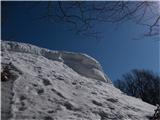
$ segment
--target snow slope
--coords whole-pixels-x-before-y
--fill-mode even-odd
[[[8,76],[8,80],[3,81],[1,82],[2,90],[2,119],[5,120],[49,120],[147,120],[147,117],[152,115],[154,111],[155,107],[142,101],[139,99],[127,96],[118,89],[113,86],[110,80],[107,76],[103,71],[101,66],[96,60],[89,56],[85,54],[59,51],[53,51],[27,44],[15,42],[3,41],[1,42],[2,72],[7,68],[7,69],[12,76]]]

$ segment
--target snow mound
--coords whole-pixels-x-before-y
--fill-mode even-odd
[[[93,58],[85,54],[79,53],[68,52],[62,51],[54,51],[43,48],[40,48],[36,46],[29,44],[14,42],[7,41],[3,41],[1,47],[2,51],[10,51],[15,52],[28,53],[30,54],[42,56],[46,58],[51,60],[65,62],[63,63],[69,66],[69,67],[73,69],[80,74],[84,76],[100,80],[111,83],[111,82],[109,79],[105,74],[102,69],[101,65]]]
[[[110,81],[103,72],[101,67],[99,63],[94,59],[84,54],[65,52],[53,51],[27,44],[15,42],[2,41],[1,46],[1,61],[2,67],[1,76],[2,74],[1,82],[2,90],[1,88],[2,100],[2,120],[148,120],[149,116],[153,115],[155,107],[136,98],[130,97],[126,95],[112,85]]]

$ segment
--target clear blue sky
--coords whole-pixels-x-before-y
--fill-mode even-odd
[[[39,13],[41,10],[40,8],[39,11],[34,11],[34,9],[30,10],[25,9],[24,4],[17,4],[17,2],[12,2],[12,3],[7,11],[3,12],[2,8],[2,15],[6,13],[8,15],[7,20],[2,26],[2,41],[10,37],[17,41],[21,42],[30,43],[42,47],[48,48],[54,50],[64,50],[69,51],[86,53],[91,56],[97,59],[101,64],[105,72],[112,80],[116,80],[116,79],[121,77],[121,75],[133,69],[146,69],[151,70],[156,73],[160,74],[160,70],[159,59],[160,54],[159,50],[160,44],[158,41],[158,37],[153,37],[145,38],[138,40],[132,40],[145,31],[145,28],[130,22],[126,22],[120,25],[116,31],[115,29],[115,25],[106,23],[97,25],[96,29],[102,31],[102,39],[98,41],[94,39],[88,38],[78,35],[74,34],[74,32],[68,31],[65,25],[57,24],[50,23],[46,21],[34,20],[35,14]]]

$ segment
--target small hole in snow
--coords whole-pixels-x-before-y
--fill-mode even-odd
[[[44,93],[44,90],[42,89],[40,89],[36,91],[38,92],[36,93],[40,94]]]
[[[45,86],[52,85],[48,79],[42,79],[43,81],[43,83]]]

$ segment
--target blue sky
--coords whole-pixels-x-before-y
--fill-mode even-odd
[[[34,9],[30,10],[26,10],[23,3],[18,5],[15,1],[14,3],[10,5],[9,9],[3,13],[2,9],[2,15],[6,13],[8,16],[7,20],[2,26],[2,41],[10,37],[16,41],[28,43],[54,50],[64,50],[69,51],[86,53],[91,56],[97,59],[101,64],[105,72],[112,80],[116,80],[116,79],[121,77],[121,75],[133,69],[146,69],[151,70],[156,73],[160,74],[159,58],[160,54],[159,50],[160,44],[157,37],[151,37],[145,38],[138,40],[133,39],[136,38],[147,29],[143,26],[140,26],[130,22],[121,23],[115,31],[115,25],[107,23],[99,23],[96,25],[96,29],[102,32],[102,40],[96,40],[92,38],[87,38],[83,36],[77,35],[73,31],[68,31],[66,25],[50,23],[46,21],[38,20],[34,20],[35,14],[41,11],[41,9],[38,11],[33,11]]]

